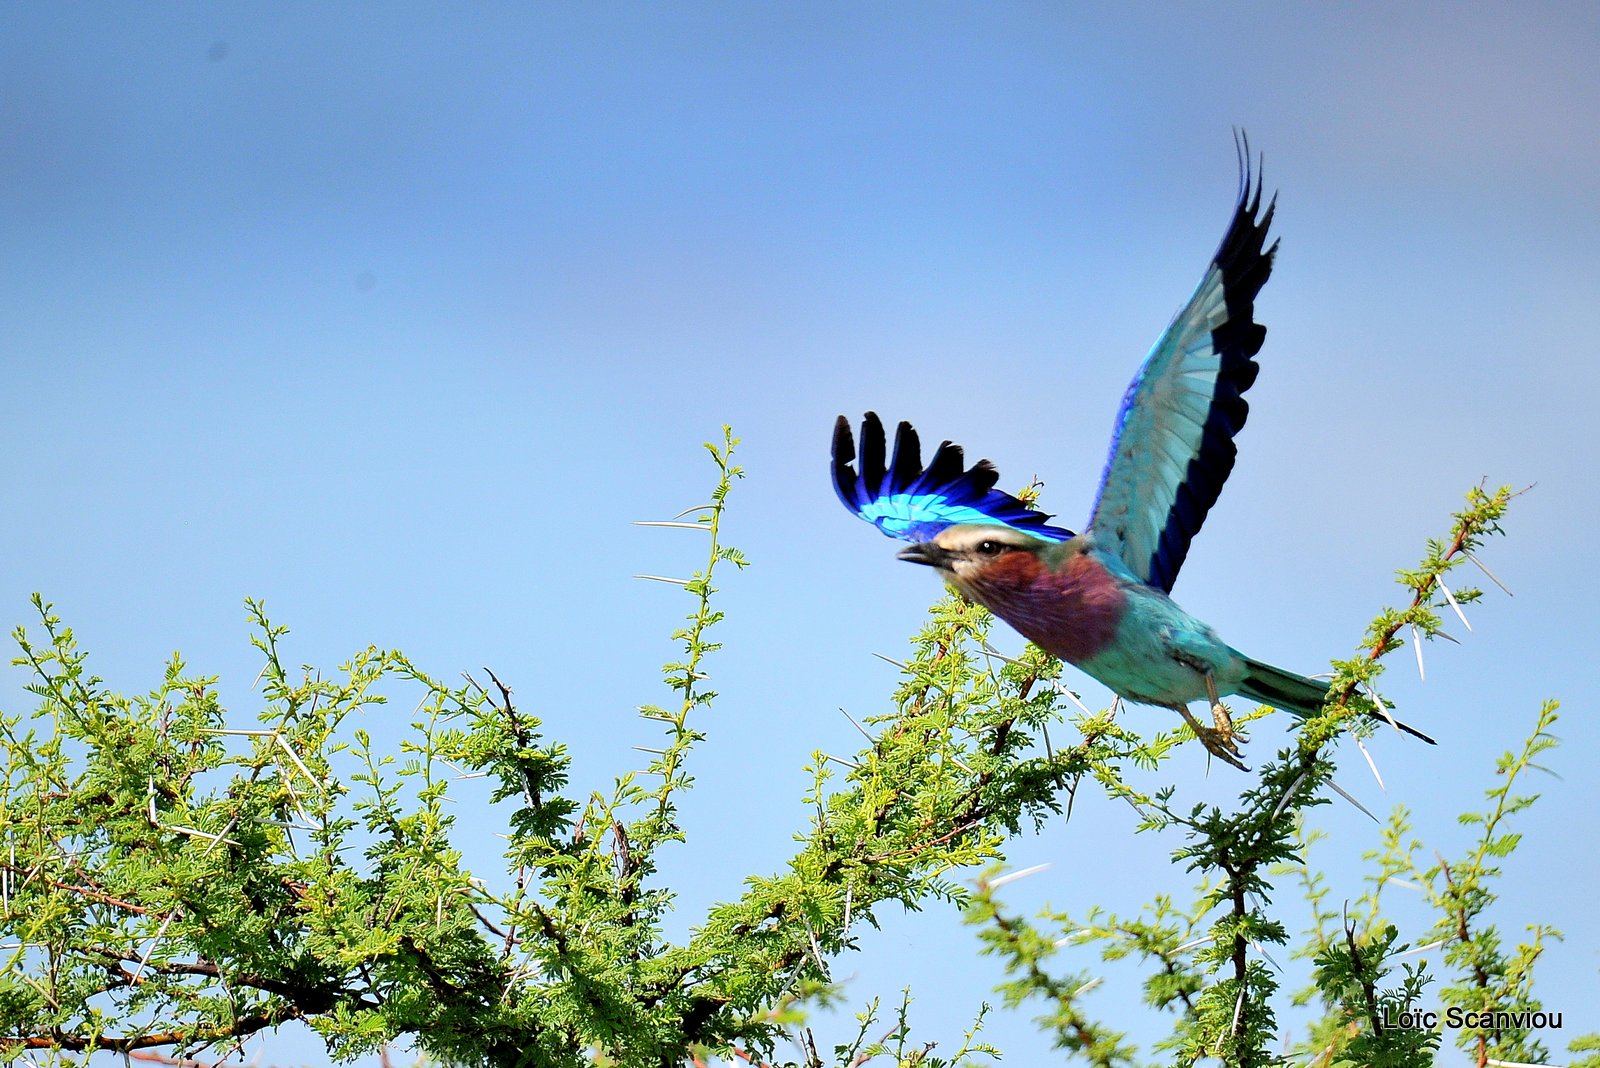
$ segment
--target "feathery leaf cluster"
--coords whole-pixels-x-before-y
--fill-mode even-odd
[[[853,1035],[829,1046],[806,1025],[810,1008],[846,997],[832,970],[884,911],[955,904],[1008,971],[1004,1003],[1046,1002],[1042,1023],[1061,1048],[1097,1066],[1138,1064],[1139,1045],[1089,1013],[1090,970],[1057,970],[1058,955],[1097,946],[1101,959],[1141,962],[1147,1003],[1173,1019],[1171,1034],[1144,1042],[1170,1063],[1280,1064],[1285,1000],[1321,1009],[1297,1055],[1304,1064],[1425,1065],[1439,1042],[1438,1031],[1385,1025],[1436,983],[1442,1003],[1465,1011],[1541,1009],[1530,980],[1549,928],[1508,949],[1488,917],[1496,875],[1519,841],[1507,823],[1534,799],[1511,791],[1553,742],[1554,704],[1543,710],[1531,741],[1505,761],[1468,855],[1421,868],[1405,812],[1386,826],[1371,888],[1352,908],[1332,909],[1328,882],[1308,864],[1309,812],[1329,799],[1334,741],[1375,704],[1380,659],[1410,637],[1440,635],[1441,607],[1471,602],[1478,591],[1446,588],[1443,577],[1498,527],[1510,494],[1475,492],[1450,535],[1401,578],[1412,602],[1376,619],[1361,654],[1340,665],[1327,709],[1261,770],[1231,810],[1180,805],[1172,788],[1141,792],[1124,772],[1150,773],[1190,738],[1184,729],[1143,740],[1110,713],[1086,710],[1060,682],[1061,664],[1033,649],[1009,659],[987,647],[988,612],[951,597],[939,603],[914,643],[891,703],[862,722],[865,745],[849,756],[813,754],[804,825],[784,869],[751,876],[739,898],[714,906],[682,941],[664,933],[676,896],[659,878],[661,850],[686,839],[679,809],[708,704],[716,576],[748,562],[720,539],[737,439],[707,446],[718,476],[710,501],[677,517],[708,537],[705,568],[680,584],[692,605],[664,674],[671,701],[639,710],[658,738],[644,767],[597,789],[575,785],[568,751],[493,673],[448,686],[395,651],[363,650],[330,675],[284,665],[282,629],[251,601],[262,708],[252,724],[220,706],[216,683],[174,659],[150,694],[125,698],[92,675],[73,635],[38,598],[39,630],[14,633],[37,708],[0,717],[5,763],[0,820],[0,1060],[82,1061],[97,1052],[224,1056],[277,1025],[299,1020],[317,1030],[335,1059],[350,1059],[405,1037],[437,1061],[487,1066],[678,1065],[724,1055],[754,1063],[944,1065],[987,1063],[1000,1054],[981,1039],[984,1009],[948,1054],[911,1036],[911,991],[891,1013],[869,1003]],[[1033,921],[1007,913],[998,898],[1007,839],[1069,814],[1086,783],[1140,812],[1140,833],[1172,837],[1171,854],[1199,885],[1187,904],[1165,887],[1146,906]],[[1267,947],[1288,947],[1290,934],[1273,900],[1288,880],[1310,903],[1314,922],[1298,954],[1311,960],[1312,986],[1287,998]],[[1422,936],[1443,949],[1437,970],[1413,961],[1378,896],[1401,882],[1419,886],[1438,923]],[[1454,1034],[1480,1061],[1544,1056],[1534,1030],[1481,1025]],[[504,870],[469,872],[459,845],[485,823],[468,805],[503,817]],[[402,696],[416,704],[399,743],[377,742],[362,722]]]

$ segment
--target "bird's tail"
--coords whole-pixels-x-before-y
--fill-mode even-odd
[[[1246,657],[1246,674],[1237,691],[1247,697],[1283,709],[1303,718],[1316,714],[1322,709],[1329,687],[1327,682],[1307,678]],[[1392,724],[1400,730],[1430,744],[1436,744],[1432,738],[1405,724],[1375,712],[1372,717]]]

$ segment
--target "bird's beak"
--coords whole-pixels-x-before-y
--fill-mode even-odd
[[[948,569],[949,553],[931,541],[911,545],[897,554],[897,559],[944,569]]]

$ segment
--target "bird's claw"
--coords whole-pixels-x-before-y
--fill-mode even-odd
[[[1227,736],[1231,739],[1236,733],[1228,708],[1224,704],[1214,700],[1212,704],[1212,712],[1217,731]]]
[[[1200,727],[1196,734],[1198,739],[1211,755],[1242,771],[1250,770],[1240,759],[1241,754],[1230,724],[1230,729]]]
[[[1219,702],[1213,702],[1211,709],[1216,727],[1206,727],[1194,718],[1185,706],[1175,706],[1185,720],[1195,736],[1212,756],[1242,771],[1250,770],[1240,759],[1242,755],[1236,739],[1242,737],[1235,729],[1227,708]]]

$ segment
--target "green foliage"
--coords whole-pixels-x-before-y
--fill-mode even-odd
[[[1399,637],[1439,634],[1438,606],[1472,600],[1476,590],[1445,591],[1443,576],[1494,530],[1510,495],[1474,493],[1450,537],[1403,579],[1413,602],[1377,620],[1361,655],[1341,665],[1328,706],[1228,809],[1179,806],[1170,787],[1148,795],[1126,784],[1125,769],[1154,770],[1189,735],[1182,729],[1144,741],[1108,714],[1083,710],[1059,682],[1061,665],[1033,649],[1012,660],[987,649],[988,613],[951,597],[933,608],[888,709],[863,721],[864,746],[850,757],[814,753],[805,825],[783,870],[750,878],[738,899],[714,906],[681,942],[663,933],[675,894],[657,876],[661,850],[685,839],[678,808],[703,726],[718,567],[747,562],[720,538],[736,439],[709,448],[719,478],[709,503],[684,513],[708,541],[705,569],[679,581],[692,605],[664,674],[671,701],[639,710],[659,739],[646,766],[598,788],[574,785],[567,751],[493,674],[450,687],[395,652],[367,648],[330,675],[284,666],[281,629],[249,603],[262,663],[258,724],[245,727],[216,700],[216,679],[192,675],[176,657],[152,693],[127,699],[90,674],[71,633],[38,598],[41,633],[15,632],[37,708],[0,717],[6,756],[0,822],[0,1059],[82,1060],[97,1051],[226,1054],[260,1031],[297,1019],[316,1029],[336,1059],[352,1059],[406,1035],[438,1061],[488,1066],[678,1065],[715,1055],[771,1064],[792,1042],[806,1068],[879,1062],[935,1068],[988,1062],[1000,1054],[980,1039],[985,1007],[948,1055],[911,1035],[909,990],[886,1025],[877,1001],[859,1013],[857,1034],[824,1053],[806,1023],[808,1008],[844,997],[830,971],[882,909],[959,905],[1010,975],[1000,992],[1006,1005],[1044,1000],[1043,1023],[1061,1048],[1096,1065],[1137,1064],[1138,1045],[1088,1013],[1091,975],[1054,969],[1065,944],[1146,964],[1145,1000],[1174,1021],[1170,1034],[1147,1043],[1169,1063],[1276,1064],[1284,999],[1265,947],[1289,945],[1287,928],[1270,903],[1283,878],[1297,881],[1313,910],[1305,947],[1314,985],[1287,1000],[1321,1009],[1301,1048],[1314,1064],[1428,1064],[1438,1033],[1383,1025],[1437,982],[1443,1003],[1463,1010],[1537,1008],[1530,977],[1549,929],[1508,950],[1488,920],[1495,876],[1518,842],[1506,823],[1534,799],[1511,790],[1552,742],[1553,703],[1520,753],[1508,755],[1468,855],[1421,870],[1403,811],[1387,825],[1369,894],[1335,914],[1324,879],[1309,866],[1306,814],[1328,799],[1332,740],[1379,700],[1370,686]],[[1137,808],[1143,833],[1174,837],[1173,855],[1199,882],[1188,904],[1165,892],[1131,914],[1094,908],[1082,921],[1048,915],[1071,939],[1005,912],[996,896],[1007,839],[1069,809],[1086,783]],[[1424,887],[1446,972],[1404,961],[1398,926],[1384,919],[1378,896],[1397,880]],[[456,844],[462,799],[482,777],[504,826],[504,871],[470,873]],[[1459,1029],[1454,1037],[1479,1057],[1532,1060],[1545,1054],[1531,1030]],[[378,745],[359,723],[391,700],[416,703],[398,750]],[[1065,719],[1075,741],[1053,745]]]
[[[1132,801],[1145,816],[1140,832],[1179,834],[1173,854],[1201,879],[1191,906],[1179,907],[1163,894],[1132,919],[1093,909],[1084,919],[1046,912],[1044,929],[1004,913],[992,895],[996,881],[982,882],[968,920],[981,926],[986,951],[1000,956],[1016,980],[1003,989],[1010,1004],[1033,996],[1052,1005],[1041,1023],[1057,1035],[1058,1045],[1081,1054],[1090,1064],[1134,1065],[1137,1058],[1122,1037],[1088,1015],[1083,996],[1096,985],[1086,972],[1056,977],[1047,967],[1047,959],[1066,945],[1099,947],[1101,960],[1117,960],[1134,954],[1151,964],[1144,999],[1175,1018],[1171,1034],[1152,1043],[1168,1062],[1189,1065],[1211,1058],[1232,1065],[1281,1064],[1276,971],[1267,947],[1290,945],[1270,900],[1284,876],[1298,881],[1314,924],[1293,954],[1312,960],[1312,985],[1289,999],[1322,1010],[1290,1058],[1314,1066],[1430,1066],[1441,1038],[1438,1020],[1428,1026],[1392,1026],[1409,1010],[1426,1011],[1425,988],[1438,983],[1437,1012],[1454,1041],[1482,1063],[1540,1063],[1548,1056],[1534,1030],[1516,1021],[1544,1008],[1532,994],[1532,971],[1546,939],[1559,933],[1534,924],[1529,939],[1511,951],[1486,920],[1499,863],[1515,851],[1520,836],[1505,828],[1508,819],[1537,800],[1512,792],[1536,758],[1557,744],[1550,733],[1557,707],[1552,701],[1541,709],[1531,736],[1497,764],[1490,810],[1461,820],[1482,835],[1464,858],[1419,867],[1407,815],[1401,808],[1383,830],[1370,887],[1351,907],[1335,912],[1329,906],[1329,884],[1308,862],[1307,813],[1327,801],[1335,766],[1327,744],[1381,701],[1371,686],[1382,670],[1380,658],[1402,645],[1397,633],[1411,626],[1413,636],[1439,634],[1436,603],[1462,603],[1479,597],[1478,590],[1447,591],[1442,577],[1494,532],[1512,495],[1472,490],[1449,539],[1431,544],[1420,568],[1399,574],[1411,605],[1383,612],[1369,630],[1361,655],[1340,664],[1324,713],[1302,725],[1297,746],[1280,752],[1229,810],[1173,806],[1171,790],[1145,797],[1113,782],[1109,791]],[[1436,920],[1418,950],[1442,949],[1443,970],[1433,976],[1383,913],[1380,895],[1387,886],[1418,887]]]

